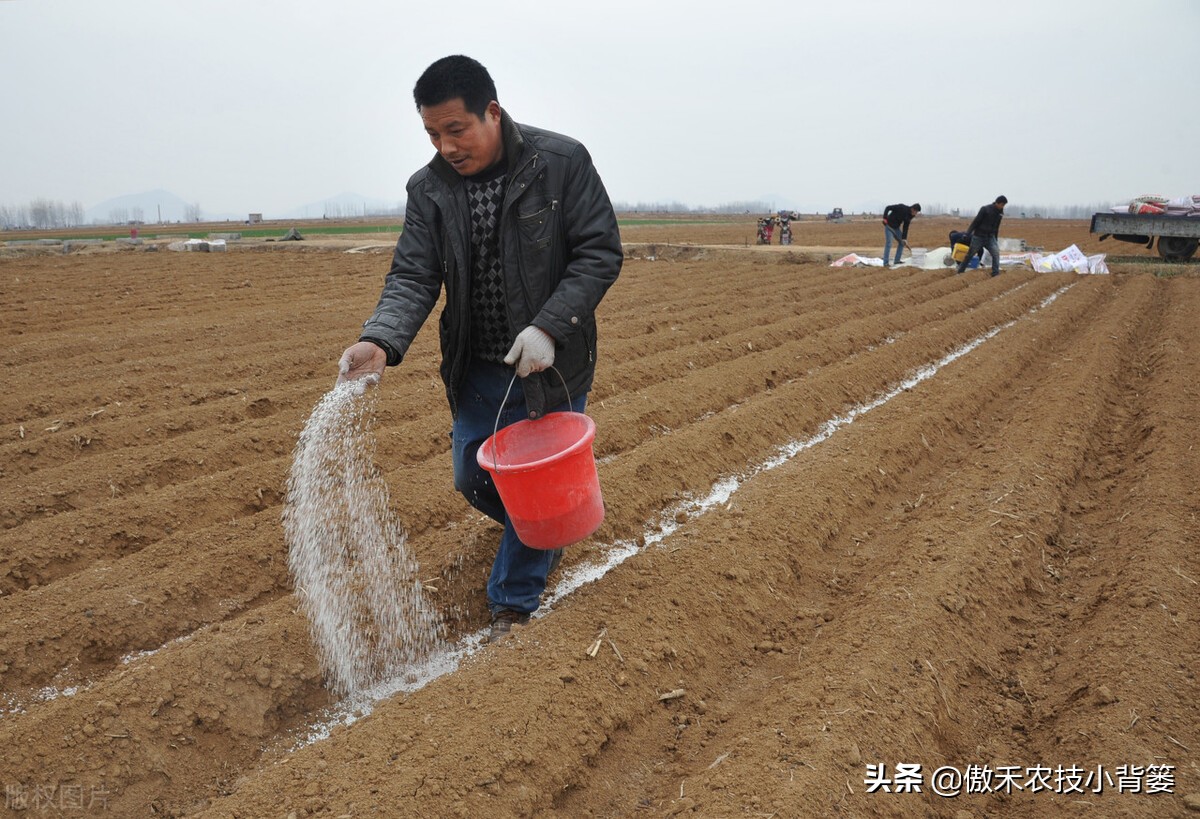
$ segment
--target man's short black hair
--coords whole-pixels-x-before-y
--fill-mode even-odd
[[[417,108],[436,106],[456,98],[462,98],[466,109],[482,119],[490,102],[498,99],[495,85],[487,69],[475,59],[461,55],[443,57],[431,64],[420,77],[414,87],[413,95]]]
[[[920,203],[915,203],[911,205],[911,210],[915,212],[921,212],[922,210]]]
[[[1001,195],[996,198],[995,203],[998,204],[1007,204],[1008,201],[1006,196]]]

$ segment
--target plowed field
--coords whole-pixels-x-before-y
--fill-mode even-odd
[[[569,548],[545,612],[499,645],[477,646],[486,618],[485,579],[499,530],[454,493],[434,321],[379,388],[376,461],[458,655],[457,666],[422,687],[347,709],[328,693],[288,576],[280,512],[296,434],[335,377],[337,359],[375,303],[390,254],[311,243],[249,245],[218,254],[102,250],[0,257],[0,776],[10,814],[219,817],[600,815],[813,816],[1180,816],[1200,807],[1200,554],[1200,345],[1198,268],[1112,263],[1112,276],[829,268],[825,249],[880,251],[877,223],[799,224],[791,249],[740,247],[755,234],[752,219],[724,224],[630,227],[626,268],[600,308],[600,366],[589,406],[608,518],[592,539]],[[1005,231],[1049,250],[1131,251],[1090,241],[1085,224],[1037,221]],[[934,793],[932,773],[946,765],[969,775],[957,797]],[[945,230],[932,220],[914,225],[914,245],[939,246]]]

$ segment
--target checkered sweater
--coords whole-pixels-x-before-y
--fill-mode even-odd
[[[499,252],[499,235],[498,224],[504,193],[505,175],[484,173],[481,177],[467,178],[465,182],[471,225],[470,237],[472,254],[471,305],[471,343],[473,356],[484,360],[497,363],[502,362],[510,347],[510,330],[508,323],[503,273]]]

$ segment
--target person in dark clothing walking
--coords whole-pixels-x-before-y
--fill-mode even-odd
[[[889,266],[890,247],[893,239],[897,242],[895,258],[893,264],[899,264],[901,257],[902,251],[907,238],[909,227],[913,218],[922,212],[920,203],[915,203],[910,206],[902,204],[895,204],[887,206],[884,211],[883,222],[885,229],[885,246],[883,256],[883,262],[885,267]]]
[[[967,231],[972,237],[967,255],[957,266],[956,273],[963,273],[970,259],[982,249],[987,249],[991,255],[992,265],[992,277],[1000,274],[1000,258],[998,242],[998,236],[1004,210],[1008,200],[1002,194],[991,204],[983,206],[972,221]]]
[[[339,383],[361,379],[377,384],[388,366],[398,365],[444,290],[445,300],[439,324],[443,379],[452,416],[452,454],[456,489],[475,507],[504,526],[487,587],[492,639],[501,638],[538,608],[548,578],[562,552],[529,548],[518,537],[491,477],[477,463],[476,452],[496,427],[562,410],[584,411],[596,366],[596,308],[622,268],[623,254],[614,208],[587,149],[573,138],[514,121],[498,103],[495,85],[484,65],[459,54],[434,62],[415,84],[414,99],[436,156],[408,180],[405,220],[376,309],[339,362]]]

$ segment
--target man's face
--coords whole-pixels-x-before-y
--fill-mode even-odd
[[[995,206],[1002,212],[1003,212],[1005,208],[1007,203],[997,202],[996,201]]]
[[[500,108],[496,101],[490,102],[482,118],[469,111],[460,97],[432,106],[422,106],[419,110],[426,131],[436,150],[461,176],[469,176],[484,171],[500,160],[503,154],[503,143],[501,135]]]

